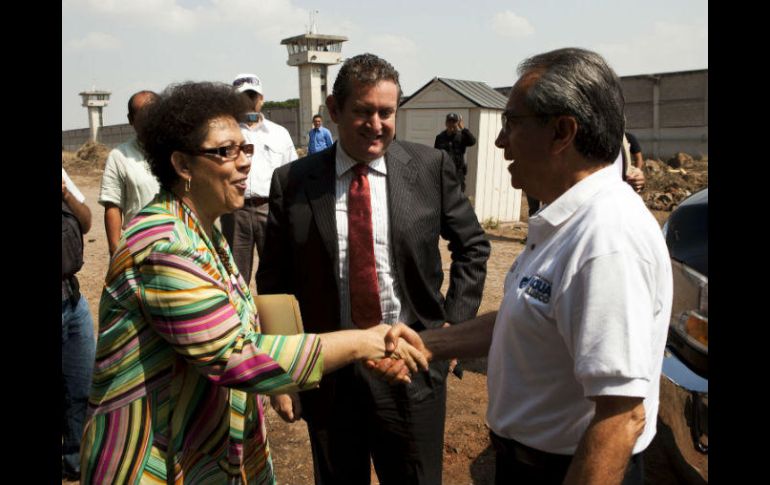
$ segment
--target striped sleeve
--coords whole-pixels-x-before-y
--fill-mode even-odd
[[[177,244],[165,241],[157,243],[141,264],[142,299],[151,324],[157,333],[202,374],[218,385],[265,394],[273,394],[312,388],[320,382],[323,366],[320,338],[313,334],[286,336],[263,335],[254,331],[250,324],[242,321],[235,302],[223,284],[202,267],[194,254]]]

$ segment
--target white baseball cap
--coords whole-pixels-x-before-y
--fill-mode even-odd
[[[233,82],[233,86],[239,94],[245,91],[253,91],[259,94],[263,94],[261,81],[256,75],[247,73],[243,73],[236,76]]]

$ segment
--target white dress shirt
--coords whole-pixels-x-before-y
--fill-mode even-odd
[[[392,255],[390,244],[390,236],[387,183],[387,170],[384,156],[369,163],[368,181],[370,186],[375,260],[383,322],[391,324],[402,321],[408,324],[415,322],[410,310],[401,305],[402,297],[395,272],[395,267],[391,265]],[[336,204],[335,209],[339,256],[340,294],[341,328],[358,328],[352,323],[348,271],[348,192],[353,176],[352,167],[358,163],[347,154],[339,141],[336,153]]]
[[[263,116],[261,122],[254,128],[250,128],[246,123],[241,123],[240,127],[246,143],[254,143],[254,152],[251,162],[251,167],[248,177],[245,198],[261,197],[268,198],[272,174],[275,169],[298,158],[293,142],[289,133],[284,127],[270,121]]]

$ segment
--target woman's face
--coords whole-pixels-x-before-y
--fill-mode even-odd
[[[251,165],[251,161],[241,150],[233,160],[214,154],[193,155],[194,160],[189,165],[191,178],[189,196],[193,203],[197,213],[212,222],[221,215],[243,207],[247,178]],[[208,123],[208,132],[199,150],[223,147],[234,145],[242,145],[244,140],[237,122],[232,117],[226,116],[212,119]]]

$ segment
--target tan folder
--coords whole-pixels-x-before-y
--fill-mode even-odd
[[[273,294],[269,295],[256,295],[255,300],[261,328],[261,333],[275,335],[291,335],[304,333],[302,319],[298,302],[294,295],[288,294]]]

